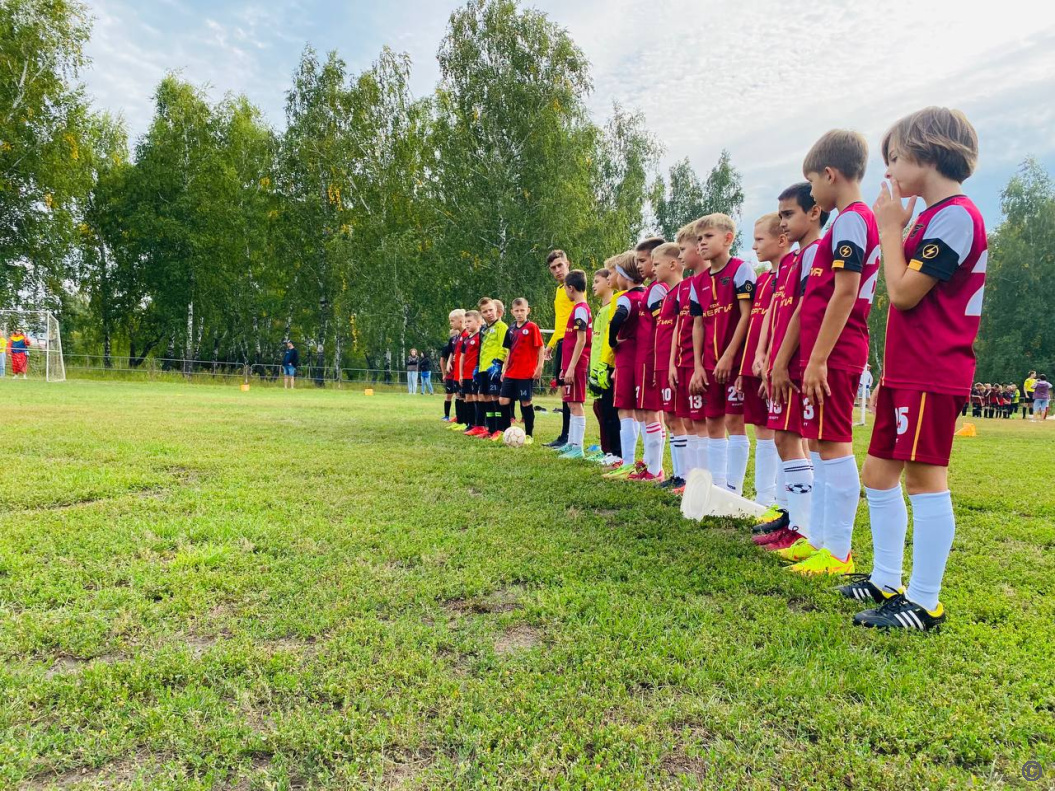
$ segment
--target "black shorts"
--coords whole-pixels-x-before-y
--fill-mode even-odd
[[[460,393],[463,397],[477,394],[478,390],[475,381],[472,379],[461,379]]]
[[[451,378],[444,379],[445,394],[458,394],[459,390],[459,386],[457,380]]]
[[[475,393],[479,395],[489,395],[489,386],[490,376],[485,372],[477,372],[474,376],[474,381]]]
[[[507,378],[502,381],[500,392],[500,397],[512,400],[517,400],[523,402],[531,402],[533,394],[534,379],[513,379]]]
[[[482,377],[479,391],[481,395],[496,397],[500,397],[502,382],[500,376],[492,376],[485,373]]]

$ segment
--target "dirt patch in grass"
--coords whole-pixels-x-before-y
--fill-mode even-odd
[[[86,666],[94,664],[111,664],[122,659],[119,654],[104,654],[88,659],[63,655],[57,657],[52,665],[45,673],[45,678],[49,679],[59,676],[76,673]]]
[[[495,642],[494,650],[499,655],[506,655],[530,649],[538,645],[541,641],[541,634],[538,629],[525,625],[518,625],[506,630]]]
[[[793,612],[805,613],[818,611],[820,608],[811,600],[801,597],[796,597],[788,598],[787,603],[788,609]]]
[[[679,750],[664,757],[660,764],[661,771],[668,776],[679,777],[687,777],[700,783],[707,778],[707,763],[705,759],[690,756]]]
[[[384,767],[380,788],[393,791],[411,787],[420,776],[435,764],[438,756],[435,751],[428,749],[423,749],[413,753],[407,753],[396,757],[393,762]]]
[[[148,778],[158,775],[163,761],[160,756],[141,749],[133,756],[115,760],[98,767],[82,767],[58,773],[47,772],[36,775],[21,786],[22,791],[43,791],[47,789],[88,789],[125,787],[137,779],[144,776]]]
[[[469,599],[458,597],[445,601],[443,606],[446,611],[454,616],[508,613],[521,609],[520,599],[523,591],[517,587],[500,588],[484,597]]]
[[[231,791],[250,791],[253,779],[260,775],[266,774],[270,768],[273,755],[266,752],[257,752],[252,755],[249,767],[238,772],[237,779],[230,778],[231,784],[223,786]]]

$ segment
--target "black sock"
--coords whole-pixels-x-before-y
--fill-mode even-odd
[[[500,405],[501,414],[500,415],[500,429],[503,431],[507,429],[511,426],[511,415],[513,407],[512,403],[504,405]]]
[[[526,405],[522,404],[521,408],[524,424],[525,433],[529,436],[533,436],[534,420],[534,409],[533,405]]]
[[[451,402],[446,400],[445,399],[444,406],[444,417],[449,419],[451,408]]]
[[[457,418],[457,422],[463,425],[467,424],[468,420],[466,406],[466,402],[460,399],[456,402]]]
[[[567,440],[569,435],[570,417],[570,411],[565,403],[562,410],[562,428],[560,437],[565,440]]]
[[[491,434],[495,433],[497,430],[497,424],[494,412],[489,410],[486,414],[486,422],[488,433]]]
[[[474,426],[481,427],[485,425],[485,407],[483,402],[476,401],[475,404],[475,421]]]

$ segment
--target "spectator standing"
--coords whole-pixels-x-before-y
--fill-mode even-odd
[[[1046,421],[1049,414],[1052,385],[1047,379],[1046,375],[1041,374],[1037,376],[1034,386],[1033,396],[1034,420]]]
[[[431,382],[431,361],[427,352],[423,352],[420,358],[418,368],[420,380],[421,394],[425,394],[427,388],[429,394],[433,396],[434,392]]]
[[[18,328],[10,337],[10,349],[12,368],[12,372],[15,378],[21,373],[24,380],[28,378],[28,349],[31,345],[30,339],[22,329]]]
[[[295,389],[295,380],[297,369],[299,365],[299,352],[292,341],[288,340],[286,343],[286,348],[283,355],[282,365],[283,373],[284,389]]]
[[[409,356],[406,361],[407,385],[409,394],[416,394],[418,381],[420,358],[416,348],[412,348]]]
[[[6,335],[6,331],[0,330],[0,378],[3,378],[6,374],[6,361],[8,341]]]

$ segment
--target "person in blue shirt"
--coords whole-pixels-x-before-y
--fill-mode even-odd
[[[294,389],[295,385],[296,370],[299,365],[299,353],[291,340],[286,342],[287,349],[284,352],[282,363],[284,385],[284,389]]]

